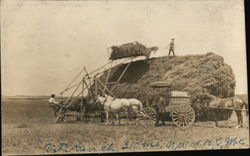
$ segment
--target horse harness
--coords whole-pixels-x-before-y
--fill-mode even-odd
[[[105,100],[103,102],[105,107],[105,103],[107,102],[108,97],[105,97]],[[111,102],[108,107],[110,111],[111,107]]]
[[[130,110],[132,110],[133,105],[134,106],[138,107],[137,106],[136,104],[130,104],[129,109]]]

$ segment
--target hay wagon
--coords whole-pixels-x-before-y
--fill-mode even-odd
[[[188,94],[187,92],[179,91],[171,91],[168,93],[168,97],[163,97],[165,102],[160,103],[158,106],[158,112],[156,113],[160,113],[164,115],[169,114],[172,120],[176,126],[181,127],[187,127],[193,124],[195,119],[195,113],[192,107],[191,106],[191,98]],[[170,88],[170,85],[164,82],[156,82],[150,85],[153,88]]]

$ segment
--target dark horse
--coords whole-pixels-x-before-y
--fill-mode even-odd
[[[96,101],[91,98],[88,98],[84,100],[86,101],[86,102],[84,106],[84,115],[85,121],[86,123],[90,123],[91,122],[90,119],[91,113],[100,113],[101,122],[104,122],[104,118],[105,114],[104,115],[104,110],[103,106],[95,102]]]
[[[84,115],[85,122],[88,123],[90,122],[90,117],[91,113],[96,112],[100,112],[101,114],[101,119],[103,122],[103,116],[102,109],[104,109],[100,105],[95,103],[93,99],[92,101],[90,98],[76,98],[78,99],[74,99],[67,102],[67,105],[65,105],[65,100],[60,102],[60,104],[53,107],[54,113],[54,115],[60,118],[59,120],[64,120],[62,119],[66,116],[64,115],[68,109],[70,111],[75,111],[78,113],[83,113]],[[77,121],[80,121],[82,117],[78,116],[76,118]]]
[[[220,114],[220,110],[223,110],[223,108],[226,110],[234,110],[236,114],[238,122],[238,124],[235,128],[239,128],[243,127],[243,121],[242,110],[244,106],[247,111],[248,109],[248,103],[240,98],[236,97],[224,98],[220,98],[213,95],[206,93],[202,93],[199,98],[201,102],[201,103],[205,104],[205,109],[207,109],[206,111],[211,118],[212,116],[212,120],[215,122],[215,126],[218,127],[218,115]]]

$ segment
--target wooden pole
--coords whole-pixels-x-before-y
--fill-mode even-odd
[[[87,74],[89,74],[90,75],[100,70],[101,69],[102,69],[107,65],[111,63],[112,62],[110,62],[106,63],[105,65],[103,65],[98,68],[94,70]]]
[[[97,73],[92,77],[99,77],[100,75],[104,73],[104,71]]]
[[[108,57],[108,61],[111,57],[110,52],[109,53],[109,48],[107,48]]]
[[[88,73],[86,68],[84,67],[85,72],[89,81],[90,87],[91,85],[91,79]],[[92,88],[89,88],[92,95],[93,95],[93,91]],[[85,82],[86,84],[86,81]]]
[[[109,93],[111,95],[116,98],[114,94],[101,82],[97,77],[96,79],[104,88],[104,92],[106,89]]]
[[[121,79],[124,74],[128,68],[131,63],[133,59],[133,57],[131,60],[127,65],[120,76],[115,84],[111,89],[110,91],[112,92]]]
[[[107,86],[108,81],[110,73],[112,67],[113,61],[111,62],[111,66],[108,71],[107,78],[106,76],[105,86]]]
[[[68,106],[67,104],[66,108],[69,108],[73,102],[75,100],[72,100],[72,102],[71,100],[69,104],[68,102]],[[75,98],[76,99],[82,94],[82,90],[80,93],[79,92]],[[81,106],[81,103],[80,104]]]
[[[83,105],[83,100],[84,102],[83,98],[84,99],[83,93],[84,95],[84,82],[83,84],[84,79],[83,77],[82,82],[82,87],[81,100],[81,104],[80,109],[82,114],[83,109],[82,111]]]
[[[86,87],[90,93],[90,95],[94,98],[93,94],[85,80],[83,81],[86,86]]]
[[[104,95],[106,94],[105,91],[106,90],[101,88],[100,90],[101,90]]]
[[[63,93],[68,90],[68,89],[70,86],[77,78],[82,72],[84,68],[82,68],[82,69],[73,79],[67,86],[65,90],[60,93]]]
[[[83,81],[79,82],[76,84],[75,84],[72,86],[64,90],[63,92],[65,92],[73,88],[82,83],[82,82]]]
[[[90,81],[90,77],[88,73],[86,68],[84,67],[85,72],[89,81]]]
[[[213,107],[209,106],[209,108],[214,109],[222,109],[226,110],[224,109],[231,110],[235,110],[248,111],[248,109],[241,109],[229,108],[217,107]]]
[[[105,93],[105,89],[101,88],[99,89],[101,90],[104,95]],[[96,79],[99,79],[95,77],[95,80],[98,88],[98,80]]]
[[[98,71],[104,68],[108,65],[112,63],[113,65],[112,66],[113,66],[118,65],[116,64],[114,65],[114,62],[113,64],[114,61],[113,60],[104,65],[88,73],[89,76],[93,74],[95,75],[91,77],[97,76],[105,72],[106,71],[97,72]],[[131,58],[127,58],[127,59],[122,62],[123,63],[117,63],[119,64],[123,64],[125,62],[129,60],[131,60]],[[97,73],[95,73],[96,71]]]
[[[98,90],[98,88],[96,78],[94,78],[95,90],[95,96],[97,96]]]
[[[80,87],[81,83],[76,87],[76,88],[69,98],[66,100],[65,105],[67,105],[68,101],[72,98],[74,94],[78,89]]]

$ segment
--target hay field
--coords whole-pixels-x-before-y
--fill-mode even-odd
[[[2,148],[3,154],[52,154],[64,153],[103,152],[120,152],[137,151],[160,150],[166,151],[171,150],[213,149],[230,148],[249,148],[249,134],[248,123],[244,113],[244,128],[239,129],[235,129],[237,120],[234,113],[229,121],[220,121],[220,128],[213,128],[213,122],[196,122],[190,127],[183,130],[175,126],[172,122],[168,122],[166,126],[152,127],[148,127],[136,126],[132,124],[127,126],[118,126],[114,125],[106,126],[97,119],[92,120],[97,123],[89,124],[74,121],[74,118],[67,118],[67,123],[61,124],[53,124],[53,113],[48,109],[47,99],[16,99],[12,100],[8,99],[4,99],[2,103]],[[122,122],[126,122],[124,119]]]

